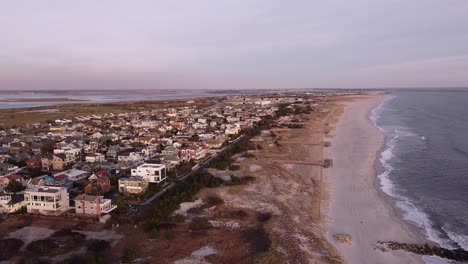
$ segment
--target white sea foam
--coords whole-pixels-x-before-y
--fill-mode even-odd
[[[396,202],[396,206],[403,211],[403,218],[408,221],[412,222],[424,230],[427,238],[428,239],[439,244],[439,245],[449,249],[456,249],[451,245],[450,241],[441,237],[441,233],[436,229],[432,227],[432,223],[429,218],[427,214],[418,208],[414,205],[407,199],[398,195],[398,201]]]
[[[425,263],[430,264],[448,264],[452,263],[452,262],[446,259],[436,256],[430,256],[426,255],[422,257],[422,259]]]
[[[451,240],[455,242],[459,246],[465,250],[468,250],[468,236],[455,233],[449,230],[445,226],[441,228],[446,232],[446,233]]]

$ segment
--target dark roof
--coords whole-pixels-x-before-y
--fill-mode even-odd
[[[14,194],[12,195],[11,196],[11,200],[6,204],[11,205],[12,205],[20,202],[24,200],[24,194]]]
[[[63,153],[57,153],[59,154],[54,154],[54,156],[61,158],[59,159],[65,160],[66,159],[66,155]]]

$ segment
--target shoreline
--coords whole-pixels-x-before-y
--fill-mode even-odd
[[[424,263],[421,256],[402,251],[384,252],[375,249],[377,241],[395,241],[413,243],[427,242],[409,224],[404,222],[401,216],[391,204],[390,198],[380,189],[376,166],[379,161],[379,155],[385,148],[385,139],[383,134],[369,119],[370,112],[391,97],[381,94],[356,98],[339,102],[345,105],[345,110],[336,125],[336,129],[333,134],[332,147],[326,150],[326,155],[334,160],[334,167],[325,171],[325,181],[330,197],[329,203],[325,211],[328,218],[327,238],[333,244],[348,263]],[[337,234],[350,234],[353,241],[349,244],[338,243],[333,237]]]

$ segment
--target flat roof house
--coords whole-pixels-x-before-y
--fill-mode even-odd
[[[132,177],[128,178],[120,178],[118,181],[119,192],[126,194],[137,194],[142,193],[146,191],[148,187],[148,180],[143,178],[144,177]]]
[[[165,180],[166,178],[166,166],[163,164],[154,164],[146,163],[142,165],[141,165],[136,168],[131,170],[131,176],[143,177],[145,179],[152,183],[159,183]]]
[[[98,217],[104,214],[110,213],[113,210],[117,208],[117,206],[111,204],[111,199],[106,199],[105,200],[103,196],[99,196],[82,194],[77,196],[74,200],[75,202],[75,210],[76,214],[90,216],[94,216]]]
[[[69,196],[67,190],[67,188],[63,187],[42,186],[26,190],[25,193],[24,198],[27,204],[27,213],[50,215],[59,215],[69,210]]]

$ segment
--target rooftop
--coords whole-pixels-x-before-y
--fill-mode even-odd
[[[28,192],[34,192],[51,193],[56,193],[62,191],[62,189],[67,189],[64,187],[36,187],[25,191]]]
[[[149,168],[160,169],[165,167],[165,165],[163,164],[152,164],[146,163],[140,166],[137,167],[140,168]]]

